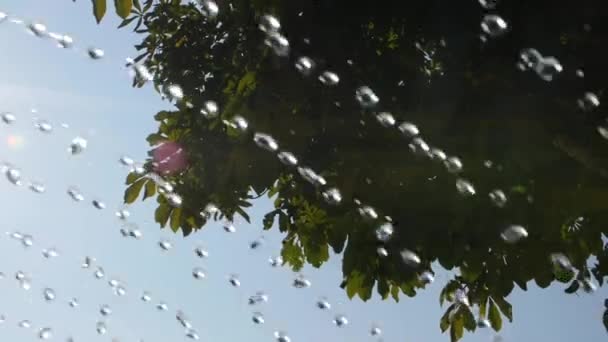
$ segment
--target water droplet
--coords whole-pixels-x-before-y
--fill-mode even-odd
[[[346,316],[339,314],[334,317],[333,322],[337,327],[343,327],[347,325],[348,325],[348,320]]]
[[[101,321],[98,321],[96,325],[96,330],[99,335],[104,335],[107,331],[107,326],[105,322]]]
[[[371,220],[374,220],[378,218],[378,215],[374,208],[370,206],[362,206],[357,209],[359,213],[363,218]]]
[[[257,249],[261,246],[263,245],[264,241],[263,237],[261,237],[251,242],[249,246],[250,246],[250,249]]]
[[[79,136],[73,139],[70,145],[69,149],[70,153],[74,155],[82,153],[87,147],[87,140]]]
[[[144,302],[150,302],[152,298],[151,299],[151,295],[148,292],[144,291],[141,296],[140,299]]]
[[[453,157],[448,157],[444,162],[444,164],[448,172],[453,173],[458,173],[462,171],[463,167],[463,165],[461,161],[458,157],[452,156]]]
[[[274,138],[269,135],[262,133],[255,133],[253,139],[256,145],[259,147],[271,152],[274,152],[278,150],[278,144]]]
[[[232,233],[236,232],[236,228],[233,224],[229,223],[227,223],[223,225],[224,232],[225,231],[229,233]]]
[[[168,310],[168,306],[165,302],[161,302],[156,305],[157,310],[162,311],[166,311]]]
[[[55,300],[56,296],[55,292],[53,289],[49,288],[45,288],[43,291],[43,295],[45,300],[47,301],[51,301]]]
[[[101,315],[106,316],[108,316],[112,314],[112,311],[109,305],[102,305],[99,310]]]
[[[177,194],[173,193],[171,193],[166,195],[167,200],[171,206],[172,206],[176,208],[182,207],[181,206],[183,202],[182,197]]]
[[[286,151],[282,151],[277,154],[277,156],[281,163],[288,166],[295,166],[299,163],[298,162],[297,158],[291,153]]]
[[[340,192],[337,188],[331,188],[322,192],[322,195],[324,199],[328,204],[332,205],[336,205],[340,204],[342,200],[342,196]]]
[[[607,126],[603,126],[601,125],[597,127],[597,131],[604,139],[608,139],[608,124]]]
[[[86,256],[82,264],[81,265],[82,268],[90,268],[90,267],[93,263],[95,261],[94,258],[92,258],[88,256]]]
[[[28,320],[23,320],[18,323],[18,326],[22,328],[26,328],[26,329],[31,327],[31,322]]]
[[[197,332],[196,331],[192,329],[188,329],[186,332],[186,337],[190,339],[197,340],[199,340],[199,336]]]
[[[200,258],[207,258],[209,254],[208,255],[208,251],[203,248],[204,247],[199,246],[197,247],[196,247],[194,251],[196,256]]]
[[[479,0],[480,5],[485,9],[495,9],[497,6],[499,2],[499,0]]]
[[[507,202],[507,198],[505,194],[502,190],[498,189],[495,189],[489,193],[489,197],[492,202],[498,207],[501,208],[505,206]]]
[[[403,249],[400,253],[402,259],[405,264],[411,267],[415,267],[419,265],[421,261],[418,255],[415,253],[407,249]]]
[[[382,112],[376,115],[376,119],[380,124],[381,125],[386,128],[394,126],[396,122],[392,114],[387,112]]]
[[[11,113],[7,112],[3,113],[2,114],[2,121],[7,124],[11,124],[15,122],[16,121],[16,117]]]
[[[105,203],[99,200],[93,200],[92,203],[94,207],[100,210],[105,209],[106,206]]]
[[[201,267],[197,267],[193,269],[192,274],[194,278],[198,280],[203,279],[206,277],[206,273],[205,273],[204,269],[200,268]]]
[[[383,257],[387,257],[388,255],[388,251],[383,247],[378,247],[376,251],[377,251],[378,256]]]
[[[304,179],[310,183],[315,186],[322,186],[326,185],[326,180],[321,176],[311,169],[307,167],[298,167],[298,172]]]
[[[51,339],[53,335],[52,329],[49,327],[44,327],[46,328],[41,328],[39,332],[39,338],[45,340]]]
[[[262,324],[265,322],[263,314],[259,312],[254,312],[252,315],[252,321],[256,324]]]
[[[272,257],[268,259],[269,264],[273,267],[277,267],[282,265],[283,263],[283,258],[280,256],[275,256],[277,257]]]
[[[117,217],[122,220],[126,220],[130,215],[130,213],[129,211],[125,209],[122,209],[118,211],[117,210],[116,215]]]
[[[200,112],[205,118],[209,119],[217,117],[219,110],[219,108],[216,102],[212,101],[207,101],[203,103],[203,107],[201,108]]]
[[[327,310],[331,309],[331,305],[326,298],[321,298],[317,301],[316,305],[319,309],[323,310]]]
[[[69,306],[73,308],[75,308],[79,306],[79,302],[77,298],[72,298],[69,302]]]
[[[39,182],[31,182],[29,185],[29,189],[34,192],[37,193],[44,193],[46,189],[44,185],[45,184],[43,184]]]
[[[355,97],[359,104],[364,108],[368,108],[376,105],[379,101],[379,100],[378,96],[374,93],[372,89],[366,86],[362,86],[357,89],[355,93]]]
[[[377,239],[382,242],[386,242],[392,237],[394,230],[394,228],[392,224],[388,222],[382,224],[376,229],[375,234]]]
[[[91,59],[97,60],[103,58],[105,54],[103,50],[98,48],[89,48],[88,50],[88,54]]]
[[[468,181],[460,178],[456,180],[456,186],[457,190],[461,195],[466,196],[470,196],[475,195],[476,192],[472,184]]]
[[[272,33],[277,32],[280,30],[281,26],[279,20],[275,17],[271,15],[263,15],[260,19],[258,27],[261,31],[268,34]]]
[[[134,164],[134,160],[131,158],[127,156],[121,156],[119,160],[120,163],[125,166],[132,166]]]
[[[126,295],[126,290],[124,286],[123,285],[119,285],[114,288],[114,294],[118,296],[122,296]]]
[[[209,0],[198,0],[198,2],[200,6],[200,10],[203,15],[209,19],[212,19],[216,17],[219,13],[219,8],[215,1]]]
[[[600,104],[599,98],[593,93],[589,92],[586,92],[582,98],[577,100],[577,103],[579,107],[580,108],[584,111],[591,111],[598,107]]]
[[[515,243],[527,237],[528,236],[528,232],[527,231],[524,227],[517,225],[512,225],[508,227],[501,233],[501,237],[505,242],[510,243]]]
[[[191,329],[192,327],[192,325],[189,319],[185,313],[183,311],[179,310],[178,310],[176,314],[176,320],[186,329]]]
[[[163,251],[167,251],[171,249],[172,247],[172,245],[170,241],[166,240],[162,239],[164,240],[159,241],[159,246]]]
[[[94,277],[97,279],[100,279],[104,277],[105,275],[104,269],[102,267],[98,267],[94,273]]]
[[[230,127],[235,129],[240,132],[242,132],[246,131],[248,127],[248,123],[244,117],[238,115],[233,117],[231,121],[224,121],[225,124]]]
[[[295,64],[295,68],[303,75],[308,76],[313,70],[315,66],[315,64],[313,60],[308,57],[304,56],[298,58]]]
[[[555,253],[550,255],[550,259],[553,264],[558,267],[559,267],[564,270],[573,270],[574,268],[571,263],[570,261],[564,254],[560,253]]]
[[[334,86],[338,84],[340,80],[337,74],[333,72],[329,71],[324,71],[318,78],[321,83],[328,86]]]
[[[490,327],[490,323],[488,319],[481,319],[477,322],[477,326],[480,328],[486,328]]]
[[[274,334],[274,336],[276,340],[276,342],[291,342],[291,340],[287,333],[282,331],[275,331]]]
[[[538,75],[542,79],[546,81],[552,81],[556,75],[560,73],[564,69],[560,63],[556,58],[552,57],[546,57],[541,59],[539,63],[536,64],[535,70]]]
[[[498,15],[493,15],[489,14],[484,16],[481,22],[481,28],[484,32],[490,36],[495,37],[499,36],[503,34],[508,30],[508,26],[507,22]]]
[[[33,245],[34,241],[33,236],[26,234],[22,237],[21,241],[23,246],[26,247],[30,247]]]
[[[543,58],[541,54],[535,49],[531,48],[526,48],[528,49],[523,49],[520,53],[520,61],[524,67],[524,69],[535,69],[536,67],[540,62]]]
[[[585,279],[582,281],[583,289],[586,293],[591,293],[596,291],[597,289],[597,285],[590,279]]]
[[[292,286],[296,288],[307,288],[311,286],[311,282],[302,275],[298,275],[293,281]]]
[[[249,297],[248,302],[249,305],[255,305],[267,302],[268,300],[268,295],[261,291],[259,291],[255,294]]]
[[[233,274],[231,275],[230,275],[228,280],[230,284],[234,287],[240,287],[241,283],[239,279],[238,280],[238,275]]]
[[[48,121],[40,119],[41,120],[37,120],[34,125],[38,130],[44,133],[48,133],[52,132],[53,128],[53,127]]]
[[[47,28],[44,24],[38,23],[32,23],[28,25],[28,30],[33,34],[38,37],[43,37],[47,35]]]
[[[6,176],[9,181],[10,182],[15,185],[19,186],[22,184],[21,179],[21,173],[19,169],[11,167],[9,167],[6,171]]]
[[[203,211],[199,214],[205,218],[208,219],[220,212],[219,208],[214,204],[212,203],[208,203],[210,204],[207,204]]]
[[[433,273],[432,273],[428,271],[425,271],[418,276],[420,277],[418,277],[421,282],[425,284],[429,284],[433,282],[435,278],[434,277]]]
[[[8,15],[5,13],[0,11],[0,23],[1,23],[6,20],[7,17],[8,19]]]
[[[79,202],[84,200],[84,196],[81,194],[80,190],[76,187],[70,187],[69,189],[68,187],[67,193],[74,201]]]
[[[408,146],[412,153],[420,155],[428,155],[430,148],[428,144],[420,137],[416,137],[412,139],[412,140],[408,145]]]
[[[575,73],[576,76],[580,78],[584,78],[585,75],[583,70],[581,69],[577,69]]]
[[[184,96],[184,94],[182,89],[179,85],[173,84],[166,86],[165,91],[166,95],[168,96],[170,100],[178,101],[182,99]]]
[[[290,49],[289,42],[287,38],[278,32],[274,32],[267,35],[266,39],[264,40],[264,44],[272,49],[274,53],[278,56],[284,57],[288,55]]]

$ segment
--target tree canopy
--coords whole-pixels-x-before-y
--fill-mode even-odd
[[[318,268],[330,257],[330,249],[342,255],[343,287],[350,298],[370,299],[374,290],[383,298],[413,297],[428,283],[434,261],[458,274],[444,286],[439,302],[447,307],[439,325],[442,331],[450,330],[452,342],[488,322],[495,331],[501,329],[503,319],[513,320],[512,308],[506,299],[516,285],[525,291],[531,280],[544,289],[555,282],[564,283],[565,292],[590,291],[608,275],[608,247],[603,241],[608,232],[608,150],[601,132],[606,116],[605,107],[576,104],[589,90],[601,98],[607,38],[598,2],[506,1],[489,11],[474,1],[388,1],[382,2],[243,0],[217,1],[218,14],[209,13],[208,2],[193,3],[176,0],[134,2],[116,0],[116,7],[125,27],[134,21],[142,39],[135,62],[153,75],[155,89],[175,101],[175,110],[157,112],[158,131],[149,135],[150,157],[142,170],[136,169],[126,179],[125,203],[156,198],[155,222],[185,236],[203,228],[207,220],[249,218],[248,211],[256,197],[267,196],[274,200],[274,208],[261,223],[264,229],[277,229],[284,233],[282,256],[286,264],[298,271],[306,262]],[[255,131],[269,134],[278,142],[279,150],[292,152],[300,164],[318,172],[327,184],[311,185],[299,170],[253,142]],[[540,71],[520,71],[516,66],[522,49],[535,48],[547,57],[556,56],[561,67],[547,80]],[[184,166],[160,173],[155,151],[167,141],[178,145],[165,159],[179,154]],[[502,35],[483,34],[479,23],[487,13],[499,13],[509,26]],[[289,41],[289,54],[284,53],[284,44],[258,27],[268,13],[280,19],[281,31]],[[500,235],[510,225],[522,225],[528,237],[510,245]],[[378,104],[357,100],[356,90],[368,85],[379,98]],[[340,77],[335,87],[317,80],[326,69]],[[414,138],[400,123],[414,122],[424,140]],[[378,228],[387,223],[395,230],[389,239],[379,238]],[[442,151],[463,161],[462,170],[443,159]],[[105,1],[93,1],[98,22],[105,12]],[[170,85],[178,85],[184,97],[171,95]],[[295,68],[303,55],[313,63]],[[333,186],[340,190],[340,203],[329,191]],[[245,131],[234,119],[238,117],[249,122]],[[134,86],[142,87],[146,81],[136,76]],[[608,307],[602,322],[608,328]],[[217,116],[210,101],[218,104]]]

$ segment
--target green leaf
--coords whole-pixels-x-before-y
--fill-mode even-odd
[[[161,228],[165,226],[169,218],[170,213],[172,208],[169,204],[165,203],[161,203],[157,208],[154,215],[155,217],[155,221],[160,224]]]
[[[569,294],[575,293],[580,287],[580,283],[579,281],[575,279],[564,291]]]
[[[139,0],[133,0],[133,4],[136,9],[141,12],[142,8],[141,9],[141,5]]]
[[[93,6],[93,13],[95,17],[98,24],[100,23],[106,12],[107,7],[106,4],[106,0],[92,0]]]
[[[182,208],[177,208],[172,211],[170,218],[170,226],[173,232],[177,232],[180,227],[181,223],[181,220]]]
[[[126,19],[121,22],[121,24],[116,28],[121,28],[126,26],[128,25],[138,17],[134,16]]]
[[[607,331],[608,333],[608,309],[604,311],[603,316],[603,324],[605,328]]]
[[[514,281],[522,290],[527,291],[527,285],[526,281],[525,281],[518,279],[514,279]]]
[[[124,194],[124,202],[128,204],[133,203],[138,197],[140,193],[143,186],[147,179],[145,178],[141,178],[128,187]]]
[[[454,342],[458,341],[463,337],[464,331],[464,317],[460,316],[452,322],[450,332],[451,341]]]
[[[475,317],[469,306],[463,306],[462,305],[461,310],[463,313],[464,324],[465,328],[469,331],[475,331],[477,326],[476,322]]]
[[[498,332],[502,327],[502,319],[499,311],[498,308],[492,299],[490,297],[489,304],[489,314],[488,318],[490,322],[493,329]]]
[[[482,319],[486,318],[487,310],[487,301],[488,301],[487,297],[484,297],[481,301],[479,305],[479,315],[481,319]]]
[[[126,179],[125,184],[128,185],[132,184],[139,179],[140,179],[144,176],[132,171],[131,173],[129,173]]]
[[[450,314],[453,309],[454,309],[455,305],[456,304],[453,304],[449,306],[440,320],[440,328],[443,334],[449,327],[450,325]]]
[[[384,279],[379,279],[378,281],[377,290],[378,294],[382,297],[383,300],[387,298],[389,294],[390,288],[390,284]]]
[[[349,276],[348,279],[346,289],[347,294],[350,300],[351,299],[360,291],[363,283],[363,275],[361,274],[357,271],[353,271]]]
[[[399,286],[393,285],[391,285],[391,294],[393,298],[396,302],[399,302],[399,294],[400,290]]]
[[[249,223],[251,222],[250,219],[249,215],[239,206],[237,206],[236,209],[235,209],[238,214],[242,217]]]
[[[145,187],[143,199],[144,200],[155,195],[156,191],[156,183],[152,180],[150,179],[146,182]]]
[[[496,297],[498,298],[493,298],[493,299],[496,303],[500,309],[500,310],[509,320],[511,323],[513,318],[512,313],[512,305],[505,300],[505,299],[501,297]]]
[[[133,1],[131,0],[114,0],[116,12],[121,19],[126,19],[129,15],[133,6]]]

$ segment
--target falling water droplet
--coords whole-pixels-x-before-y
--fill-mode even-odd
[[[479,0],[480,5],[485,9],[495,9],[497,6],[499,2],[499,0]]]
[[[318,78],[321,83],[328,86],[334,86],[338,84],[340,80],[337,74],[333,72],[329,71],[324,71]]]
[[[302,177],[303,178],[310,183],[315,186],[322,186],[326,185],[326,180],[321,176],[311,169],[307,167],[298,167],[298,172]]]
[[[45,300],[48,301],[54,301],[56,297],[55,291],[53,289],[49,288],[45,288],[43,291],[43,295]]]
[[[378,247],[376,251],[378,255],[378,256],[383,257],[387,257],[388,255],[388,251],[383,247]]]
[[[168,310],[168,306],[165,302],[161,302],[156,305],[157,310],[162,311],[166,311]]]
[[[108,316],[113,313],[112,312],[111,307],[110,309],[109,305],[103,305],[100,307],[100,311],[101,315],[106,316]]]
[[[256,324],[262,324],[265,322],[263,314],[259,312],[254,312],[252,315],[252,321]]]
[[[347,325],[348,325],[348,321],[347,317],[341,314],[334,316],[333,323],[338,327],[343,327]]]
[[[91,59],[98,60],[104,57],[105,54],[103,50],[98,48],[89,48],[88,50],[88,54]]]
[[[98,267],[94,273],[94,277],[97,279],[100,279],[104,277],[105,275],[104,269],[102,267]]]
[[[299,275],[293,280],[292,285],[293,287],[298,288],[307,288],[311,286],[311,282],[302,275]]]
[[[392,114],[387,112],[382,112],[376,115],[376,120],[384,127],[388,128],[394,126],[396,122]]]
[[[198,280],[203,279],[206,277],[206,273],[205,273],[204,269],[200,268],[201,267],[197,267],[193,269],[192,274],[194,278]]]
[[[381,241],[382,242],[387,242],[392,236],[394,232],[394,228],[392,224],[389,222],[387,222],[382,224],[376,229],[375,233],[377,240]]]
[[[291,340],[287,333],[282,331],[275,331],[274,334],[276,341],[277,342],[291,342]]]
[[[277,257],[272,257],[268,259],[269,264],[273,267],[278,267],[282,265],[283,263],[283,258],[280,256],[275,256]]]
[[[337,188],[331,188],[322,192],[322,196],[327,203],[331,205],[336,205],[340,204],[342,200],[342,196],[340,192]]]
[[[540,62],[536,64],[535,69],[536,73],[538,74],[540,78],[546,81],[551,81],[564,69],[560,63],[556,58],[552,57],[545,57],[540,60]]]
[[[379,101],[378,96],[374,93],[372,89],[367,86],[362,86],[357,89],[355,93],[355,97],[358,103],[364,108],[368,108],[376,105]]]
[[[277,156],[281,163],[288,166],[297,166],[298,162],[297,158],[291,153],[286,151],[282,151],[277,154]]]
[[[53,247],[45,249],[43,249],[42,252],[43,257],[49,259],[56,257],[60,254],[59,253],[57,249]]]
[[[501,238],[506,242],[512,244],[517,242],[527,237],[529,235],[528,234],[527,230],[523,227],[519,225],[512,225],[508,227],[501,233]]]
[[[70,145],[69,149],[70,153],[74,155],[82,153],[87,147],[87,140],[79,136],[73,139]]]
[[[152,298],[151,299],[151,295],[148,292],[144,291],[141,296],[140,299],[144,302],[150,302]]]
[[[11,124],[15,122],[16,120],[16,118],[12,113],[8,112],[4,112],[6,113],[2,113],[2,121],[7,124]]]
[[[38,37],[43,37],[47,35],[47,28],[44,24],[38,23],[32,23],[28,25],[28,30],[33,34]]]
[[[258,27],[261,31],[268,34],[272,33],[277,32],[280,30],[281,26],[279,20],[275,17],[271,15],[263,15],[260,19]]]
[[[18,323],[18,326],[22,328],[26,328],[26,329],[31,327],[31,322],[28,320],[23,320]]]
[[[331,305],[326,298],[321,298],[317,301],[316,305],[319,309],[323,310],[327,310],[331,309]]]
[[[28,234],[24,234],[21,240],[23,246],[26,247],[30,247],[33,245],[34,241],[33,236],[32,236]]]
[[[233,274],[229,276],[228,280],[230,284],[234,287],[240,287],[241,283],[239,279],[238,280],[238,275],[234,274]]]
[[[105,209],[106,206],[105,203],[99,200],[94,200],[93,199],[92,204],[95,208],[100,210]]]
[[[313,60],[308,57],[304,56],[298,58],[295,64],[295,66],[296,70],[300,72],[302,75],[307,76],[313,71],[315,64]]]
[[[483,17],[481,24],[481,28],[484,32],[490,36],[495,37],[499,36],[505,33],[508,29],[508,25],[506,21],[497,15],[492,15],[488,14]]]
[[[196,331],[192,329],[188,329],[186,332],[186,337],[190,339],[197,340],[199,340],[199,336],[197,332]]]
[[[79,302],[78,299],[74,298],[72,298],[69,302],[69,306],[73,308],[75,308],[79,306]]]
[[[262,133],[255,133],[253,139],[256,145],[261,148],[271,152],[274,152],[278,150],[278,144],[274,138],[269,135]]]
[[[374,208],[368,205],[360,207],[357,209],[359,213],[363,218],[371,220],[374,220],[378,218],[378,215]]]
[[[249,305],[255,305],[267,302],[268,300],[268,295],[266,294],[262,291],[259,291],[255,294],[249,297],[248,302]]]
[[[236,228],[233,224],[229,223],[227,223],[223,225],[223,228],[225,232],[232,233],[236,232]]]
[[[176,313],[176,320],[186,329],[192,329],[192,325],[189,319],[185,313],[183,311],[179,310]]]
[[[420,277],[418,277],[421,282],[425,284],[430,284],[434,281],[435,277],[434,277],[433,273],[432,273],[428,271],[425,271],[418,276]]]
[[[21,179],[21,173],[19,169],[11,167],[9,167],[6,172],[6,176],[9,181],[10,182],[15,185],[19,186],[22,184]]]
[[[463,167],[463,165],[461,161],[458,157],[452,156],[445,159],[444,164],[448,172],[453,173],[458,173],[462,171]]]
[[[80,190],[76,187],[69,187],[67,191],[68,194],[74,201],[79,202],[84,200],[84,196],[81,194]]]
[[[289,55],[290,47],[289,42],[287,38],[278,32],[274,32],[267,35],[266,39],[264,40],[264,44],[272,49],[274,53],[278,56],[284,57]]]
[[[39,193],[44,193],[46,190],[45,185],[39,182],[30,182],[29,187],[29,188],[32,192]]]
[[[600,104],[599,98],[593,93],[591,92],[586,92],[583,97],[577,100],[577,103],[580,109],[587,112],[591,111],[598,107]]]

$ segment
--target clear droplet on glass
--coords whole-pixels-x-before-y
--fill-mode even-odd
[[[15,185],[19,186],[22,184],[21,179],[21,171],[18,169],[13,167],[9,167],[6,171],[6,176],[9,182]]]
[[[82,268],[90,268],[94,261],[95,261],[94,258],[88,256],[87,255],[81,265]]]
[[[407,249],[405,249],[400,252],[401,257],[403,261],[407,266],[414,267],[418,266],[421,262],[420,257],[415,253],[414,252]]]
[[[130,213],[129,211],[125,209],[121,209],[116,212],[116,216],[120,219],[122,220],[126,220],[130,215]]]
[[[119,160],[120,163],[125,166],[132,166],[134,164],[134,160],[131,158],[127,156],[121,156]]]
[[[97,60],[103,58],[105,54],[103,50],[98,48],[89,48],[88,50],[88,54],[91,59]]]
[[[315,64],[313,60],[308,57],[304,56],[298,58],[295,64],[295,66],[296,70],[302,74],[302,75],[307,76],[314,70]]]
[[[388,255],[388,251],[383,247],[378,247],[376,251],[377,251],[378,256],[383,257],[387,257]]]
[[[597,126],[597,131],[604,139],[608,139],[608,125],[601,125]]]
[[[233,224],[229,223],[227,223],[223,225],[223,228],[225,232],[232,233],[236,232],[236,228]]]
[[[58,256],[59,254],[58,250],[56,248],[52,247],[44,249],[43,248],[42,253],[43,257],[50,259]]]
[[[53,289],[49,288],[45,288],[43,291],[43,295],[45,300],[47,301],[51,301],[55,300],[56,296],[55,292]]]
[[[202,246],[197,246],[194,251],[196,256],[200,258],[207,258],[209,254],[208,255],[208,251],[203,248]]]
[[[347,317],[341,314],[334,316],[333,323],[338,327],[343,327],[347,325],[348,325],[348,321]]]
[[[24,234],[22,239],[21,240],[23,246],[26,247],[30,247],[33,245],[34,241],[33,236],[32,236],[28,234]]]
[[[166,95],[168,96],[170,100],[178,101],[182,99],[184,96],[184,94],[182,89],[179,85],[173,84],[166,86],[165,91]]]
[[[167,200],[172,207],[178,208],[182,206],[183,200],[181,196],[175,193],[170,193],[166,195]]]
[[[382,224],[376,229],[375,233],[377,240],[381,241],[382,242],[387,242],[392,236],[394,232],[394,228],[392,224],[389,222],[387,222]]]
[[[382,335],[382,331],[380,327],[376,326],[372,326],[372,328],[370,330],[370,335],[373,336],[378,336]]]
[[[490,323],[488,319],[479,319],[477,323],[478,328],[486,328],[490,327]]]
[[[418,278],[422,283],[427,284],[431,284],[434,280],[435,279],[433,273],[432,273],[428,271],[424,271],[424,272],[420,274]]]
[[[593,110],[599,106],[600,104],[599,98],[594,93],[590,92],[586,92],[583,96],[583,97],[577,100],[577,103],[580,109],[587,112]]]
[[[508,227],[501,233],[501,238],[506,242],[511,244],[519,241],[527,237],[529,235],[528,234],[527,230],[523,227],[519,225],[512,225]]]
[[[489,197],[493,204],[500,208],[502,208],[506,205],[507,201],[507,197],[503,191],[499,189],[494,189],[496,190],[492,190],[489,194]]]
[[[255,133],[253,139],[256,145],[261,148],[271,152],[274,152],[278,150],[278,144],[274,138],[269,135],[262,133]]]
[[[488,14],[483,17],[481,24],[482,31],[492,37],[496,37],[501,35],[505,33],[508,29],[508,25],[506,21],[497,15]]]
[[[334,86],[338,84],[340,80],[337,74],[333,72],[329,71],[324,71],[318,78],[321,83],[328,86]]]
[[[69,302],[69,306],[73,308],[75,308],[79,306],[79,302],[78,299],[74,298],[72,298]]]
[[[426,155],[430,152],[430,147],[421,137],[417,136],[415,136],[408,145],[409,148],[412,153],[419,155]]]
[[[538,64],[540,63],[543,58],[541,54],[535,49],[531,48],[526,48],[521,51],[519,57],[521,63],[525,70],[526,69],[535,69]]]
[[[179,309],[176,313],[176,320],[186,329],[190,329],[192,328],[192,324],[190,321],[190,320],[184,312],[180,310]]]
[[[355,97],[357,101],[363,108],[367,108],[375,106],[379,101],[378,96],[374,93],[372,89],[366,86],[362,86],[357,89],[355,93]]]
[[[288,166],[297,166],[298,162],[297,158],[290,152],[284,151],[277,153],[277,156],[281,163]]]
[[[69,149],[70,153],[74,155],[82,153],[87,147],[87,140],[79,136],[73,139],[70,145]]]

